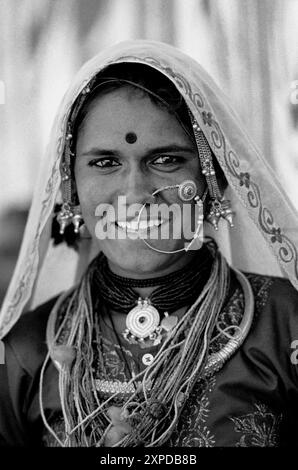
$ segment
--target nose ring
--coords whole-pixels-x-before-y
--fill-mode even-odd
[[[180,199],[184,202],[188,202],[195,198],[195,197],[197,193],[197,187],[194,181],[192,180],[186,180],[181,183],[182,184],[176,185],[166,186],[159,188],[151,194],[154,196],[160,192],[165,190],[174,189],[178,188],[178,195]]]

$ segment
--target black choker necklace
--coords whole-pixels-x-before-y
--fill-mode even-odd
[[[193,265],[194,270],[197,271],[198,269],[198,262],[200,265],[201,260],[197,258],[191,260],[186,266],[178,270],[162,276],[150,278],[141,279],[124,277],[116,274],[109,268],[107,260],[103,260],[104,265],[102,266],[105,271],[108,278],[114,283],[118,286],[125,287],[125,288],[130,287],[142,288],[158,286],[168,286],[172,283],[184,276],[185,272],[189,272]]]
[[[127,314],[126,319],[126,327],[122,334],[125,339],[131,344],[138,344],[141,348],[146,348],[160,344],[163,338],[169,334],[175,327],[178,321],[178,317],[170,314],[181,308],[194,302],[203,288],[209,277],[213,260],[214,244],[213,250],[209,250],[204,244],[193,260],[183,268],[179,270],[162,277],[139,280],[121,277],[112,272],[104,255],[99,255],[90,266],[93,271],[92,295],[95,300],[96,310],[100,310],[101,300],[107,308]],[[147,298],[142,299],[132,287],[157,286]]]
[[[105,302],[107,306],[116,311],[127,314],[130,310],[136,306],[139,299],[139,295],[132,287],[144,287],[157,286],[146,300],[159,311],[171,313],[186,305],[190,305],[202,289],[209,276],[213,260],[213,255],[204,244],[197,254],[191,262],[183,268],[164,276],[156,278],[144,279],[134,279],[122,277],[112,272],[109,267],[105,256],[101,254],[94,260],[93,293],[94,299],[101,298]]]

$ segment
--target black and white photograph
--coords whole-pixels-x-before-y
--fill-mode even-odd
[[[135,468],[144,464],[200,465],[200,449],[252,448],[296,449],[298,442],[298,0],[0,0],[0,449],[95,448],[97,463]]]

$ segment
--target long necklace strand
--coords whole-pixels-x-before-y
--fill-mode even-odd
[[[117,444],[125,446],[144,444],[149,445],[160,445],[167,441],[176,425],[180,413],[193,385],[204,369],[208,352],[208,345],[217,316],[225,299],[228,286],[228,268],[224,259],[219,253],[215,253],[210,277],[199,297],[176,326],[160,349],[150,366],[129,382],[133,383],[138,378],[142,378],[142,390],[138,390],[122,404],[127,420],[133,421],[132,432]],[[72,367],[63,367],[60,371],[61,380],[60,395],[63,404],[62,409],[65,421],[66,439],[64,445],[80,446],[84,445],[93,446],[102,445],[104,436],[109,425],[109,420],[106,414],[107,406],[118,394],[113,395],[101,403],[96,398],[96,385],[92,367],[93,362],[92,333],[94,325],[90,287],[93,273],[89,270],[74,293],[65,315],[72,319],[68,342],[76,347],[77,353]],[[163,405],[166,410],[164,418],[156,419],[148,410],[154,401]],[[146,386],[149,380],[153,385],[149,395]],[[75,397],[73,401],[68,397]],[[188,333],[184,334],[188,327]]]
[[[156,389],[158,393],[155,398],[162,403],[170,403],[170,407],[174,407],[176,411],[172,421],[165,432],[157,440],[159,445],[161,445],[175,425],[178,418],[178,413],[177,400],[185,400],[191,389],[190,382],[194,382],[205,364],[207,353],[208,336],[210,336],[215,320],[214,315],[214,308],[212,313],[208,308],[212,297],[224,299],[220,296],[225,291],[224,282],[220,291],[214,284],[214,280],[220,273],[214,269],[209,281],[201,297],[201,308],[194,320],[183,346],[180,350],[182,354],[173,354],[161,363],[167,363],[168,367],[158,370],[161,366],[157,357],[152,366],[148,368],[146,374],[150,378],[150,368],[157,377]],[[147,415],[148,422],[146,424],[147,429],[160,425],[162,423],[154,423],[152,419]],[[125,440],[125,445],[136,445],[134,438],[131,433]],[[180,321],[180,327],[182,330],[184,321]],[[178,390],[185,393],[179,397]],[[147,445],[156,445],[156,441]],[[205,333],[202,338],[203,331],[205,326]],[[207,330],[205,324],[208,317],[207,326]],[[176,333],[179,337],[179,329]],[[213,283],[215,288],[211,289]],[[156,362],[155,371],[153,368]],[[216,293],[220,294],[217,297]]]

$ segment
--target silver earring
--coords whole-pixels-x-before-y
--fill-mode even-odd
[[[76,190],[75,189],[75,183],[72,177],[71,170],[71,162],[74,157],[74,154],[71,149],[73,136],[72,133],[71,123],[68,123],[67,128],[67,134],[65,140],[65,145],[64,154],[60,169],[61,173],[62,187],[63,203],[60,211],[57,216],[57,220],[60,226],[60,234],[63,235],[67,226],[73,224],[75,233],[79,234],[79,228],[83,221],[79,204],[74,204]]]
[[[221,200],[217,199],[211,200],[209,210],[206,216],[206,220],[211,223],[215,230],[218,230],[218,225],[220,218],[224,219],[229,223],[230,227],[234,227],[233,219],[235,214],[232,210],[231,207],[230,201],[223,198]]]
[[[68,203],[63,203],[62,207],[57,216],[57,220],[59,224],[60,228],[60,234],[63,235],[65,231],[66,227],[72,223],[74,227],[74,231],[77,235],[79,233],[79,229],[81,224],[83,220],[80,209],[80,205],[74,206],[70,206],[70,204]]]
[[[200,163],[201,164],[202,172],[206,179],[209,193],[211,199],[208,211],[205,219],[211,223],[215,230],[218,230],[218,224],[220,219],[223,218],[229,223],[230,227],[234,227],[233,220],[236,213],[232,210],[230,201],[223,197],[219,188],[218,185],[212,159],[211,151],[208,143],[201,129],[190,111],[189,112],[193,128],[194,136],[196,141]]]

